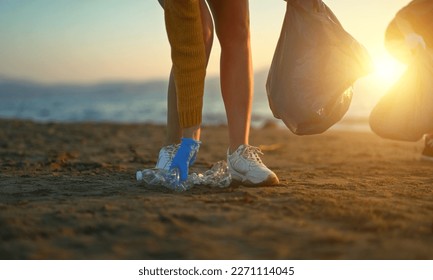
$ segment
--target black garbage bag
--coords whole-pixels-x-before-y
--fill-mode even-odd
[[[399,60],[407,64],[411,62],[414,55],[414,50],[409,47],[406,41],[407,32],[412,32],[408,30],[404,30],[405,26],[405,22],[409,24],[412,31],[421,36],[425,42],[427,46],[433,47],[433,0],[414,0],[400,10],[398,12],[389,24],[385,33],[385,46],[392,55]]]
[[[384,138],[405,141],[419,141],[425,133],[433,133],[433,52],[431,48],[433,44],[433,0],[415,0],[399,11],[389,25],[385,35],[385,43],[388,50],[397,58],[408,63],[408,67],[402,76],[379,101],[371,112],[369,121],[372,131]],[[412,49],[406,38],[409,32],[422,37],[423,43]],[[409,29],[404,28],[406,24],[410,25]]]
[[[289,0],[282,29],[268,76],[266,86],[269,104],[274,116],[282,120],[293,133],[300,135],[318,134],[325,131],[341,119],[348,110],[352,97],[352,85],[359,78],[371,72],[373,68],[370,57],[364,47],[345,31],[332,11],[321,0]]]
[[[420,49],[403,75],[391,89],[381,99],[371,112],[369,121],[372,131],[383,138],[406,141],[417,141],[421,139],[424,134],[433,132],[433,54],[431,50],[427,49],[426,50]]]

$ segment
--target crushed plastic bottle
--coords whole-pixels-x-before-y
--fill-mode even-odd
[[[227,162],[223,161],[218,161],[213,167],[202,174],[200,173],[193,173],[189,175],[186,181],[180,183],[179,177],[179,173],[177,169],[174,169],[169,171],[155,168],[149,169],[145,169],[141,171],[137,171],[136,176],[137,181],[143,181],[146,185],[162,186],[175,191],[180,192],[186,191],[197,185],[204,185],[214,187],[224,188],[229,186],[231,182],[231,176],[228,170]]]
[[[227,162],[223,161],[219,161],[213,165],[211,169],[207,170],[205,173],[201,174],[192,173],[188,178],[189,180],[191,176],[191,179],[194,185],[206,185],[212,187],[216,187],[223,188],[228,187],[231,183],[231,176],[228,170]]]
[[[145,169],[141,171],[137,171],[136,176],[137,181],[143,181],[146,185],[161,186],[168,188],[175,191],[179,191],[179,192],[188,190],[192,187],[188,180],[184,182],[180,182],[179,177],[179,173],[177,169],[169,171],[163,169],[153,168],[151,169]]]

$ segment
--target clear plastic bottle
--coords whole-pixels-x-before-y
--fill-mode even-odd
[[[205,185],[207,186],[224,188],[229,186],[231,182],[231,178],[226,161],[220,161],[213,165],[213,167],[202,174],[193,173],[189,175],[186,181],[180,182],[178,169],[174,169],[169,171],[155,168],[149,169],[145,169],[141,171],[137,171],[136,176],[137,181],[143,181],[147,185],[162,186],[175,191],[181,192],[186,191],[197,185]]]

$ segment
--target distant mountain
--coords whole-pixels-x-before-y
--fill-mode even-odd
[[[158,79],[147,81],[112,81],[89,84],[79,83],[45,84],[32,81],[0,77],[0,117],[37,120],[38,121],[109,121],[132,122],[147,122],[166,123],[166,94],[169,80]],[[212,76],[206,79],[203,114],[203,118],[206,123],[225,123],[225,111],[220,92],[220,82],[218,77]],[[269,116],[267,103],[263,102],[265,97],[263,80],[264,72],[258,72],[255,77],[257,91],[255,97],[255,103],[259,109],[255,111],[254,118],[259,119]]]
[[[7,118],[30,119],[38,121],[104,121],[127,122],[153,122],[162,124],[166,122],[166,109],[167,105],[166,96],[168,80],[159,79],[148,81],[112,81],[89,84],[47,84],[24,80],[0,78],[0,117]],[[385,90],[377,83],[360,80],[355,86],[354,95],[350,109],[346,115],[346,119],[366,119],[371,110]],[[211,76],[206,79],[203,113],[203,120],[205,124],[219,124],[227,122],[221,94],[219,77]],[[265,87],[268,71],[264,70],[255,73],[254,80],[254,94],[252,119],[253,125],[261,125],[269,120],[275,120],[269,107]]]
[[[161,91],[165,93],[167,89],[168,80],[158,79],[147,81],[114,81],[100,82],[91,84],[87,83],[54,83],[56,84],[39,83],[34,81],[19,79],[13,79],[0,76],[0,97],[4,97],[12,95],[32,95],[71,94],[75,95],[86,94],[104,94],[117,93],[121,92],[125,94],[142,92],[141,93]],[[259,91],[264,91],[264,85],[267,73],[266,71],[260,71],[255,73],[254,79],[256,92]],[[219,77],[215,76],[206,78],[206,91],[212,92],[220,92]]]
[[[131,93],[159,90],[167,85],[166,81],[159,80],[142,82],[131,82],[127,81],[111,82],[106,82],[94,84],[46,84],[23,80],[4,80],[0,80],[0,97],[4,97],[12,95],[34,95],[71,94],[75,95],[86,94],[104,94],[117,93],[121,92],[126,94]]]

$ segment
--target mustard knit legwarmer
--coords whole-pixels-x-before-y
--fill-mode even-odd
[[[206,55],[203,37],[200,11],[199,0],[165,0],[164,6],[165,14],[165,20],[168,38],[171,46],[171,53],[173,64],[173,70],[177,94],[178,111],[180,124],[182,128],[192,127],[201,124],[205,75],[206,73]]]

